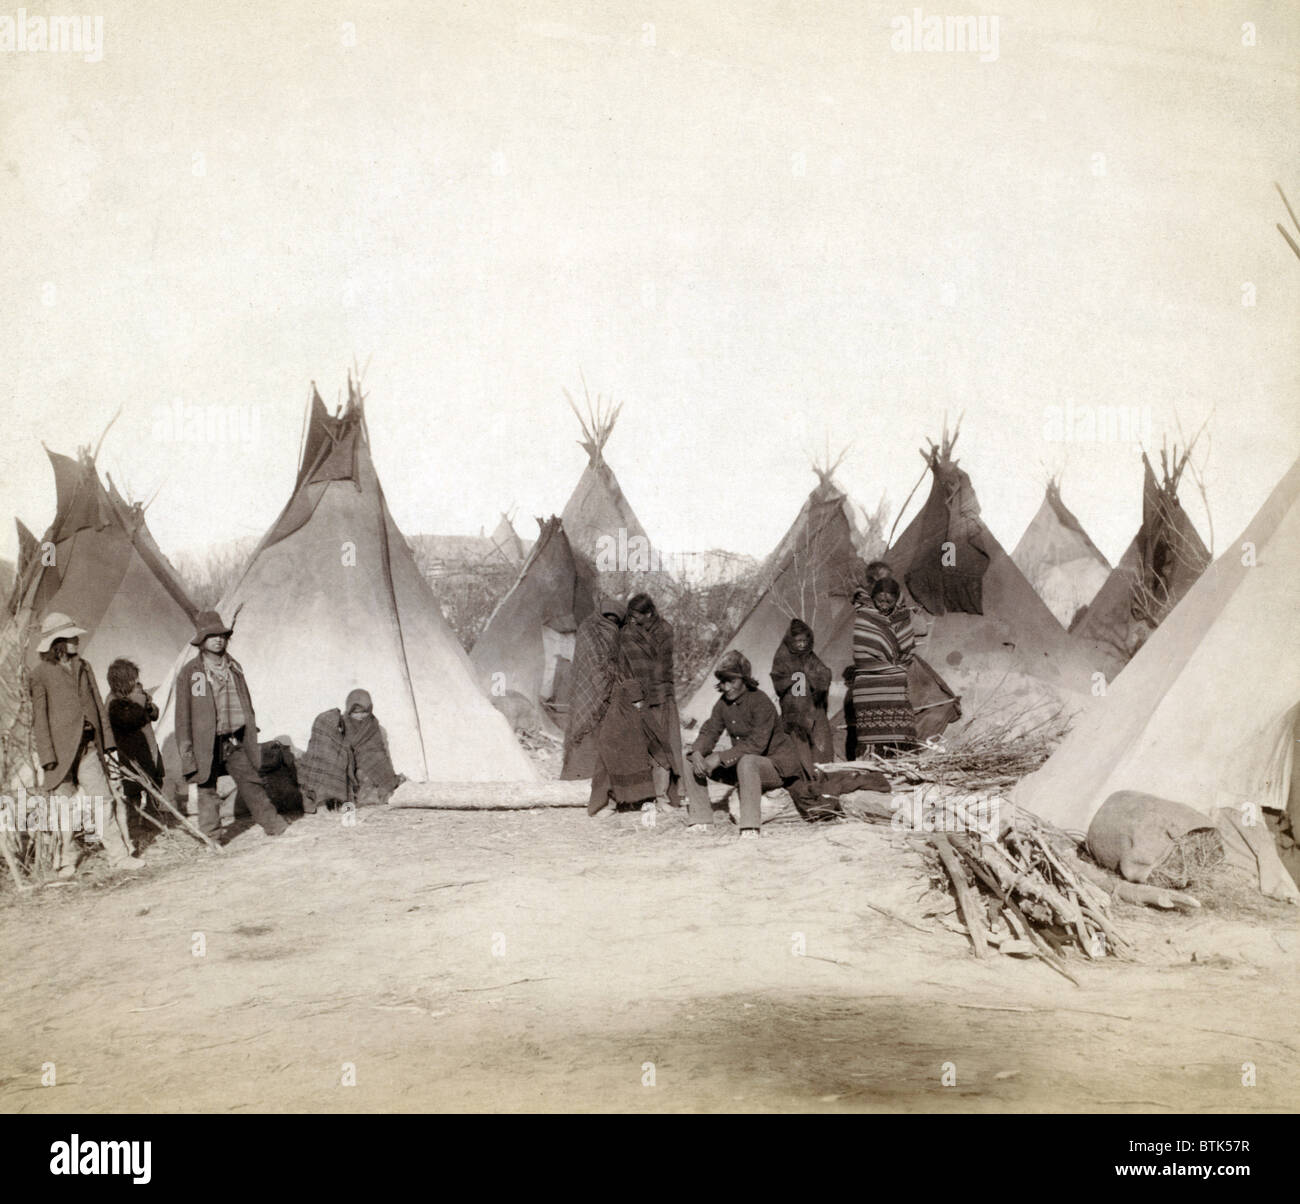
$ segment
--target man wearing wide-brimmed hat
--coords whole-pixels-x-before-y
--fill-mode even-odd
[[[761,825],[762,791],[780,787],[807,775],[809,768],[797,745],[781,723],[777,709],[752,676],[750,662],[736,649],[725,653],[714,673],[721,696],[686,756],[695,780],[688,783],[691,805],[691,829],[710,821],[706,783],[710,778],[738,786],[739,799],[739,825],[741,838],[758,837]],[[719,752],[712,751],[725,730],[731,738],[731,746]]]
[[[43,788],[49,801],[80,799],[82,815],[95,815],[101,842],[111,865],[120,869],[144,864],[131,854],[126,818],[107,778],[106,753],[115,746],[94,672],[79,654],[79,638],[87,632],[64,613],[50,612],[43,618],[37,649],[40,659],[32,672],[30,685],[33,708],[33,734],[44,775]],[[75,825],[69,806],[52,805],[48,813],[57,819],[61,839],[56,844],[56,867],[61,877],[72,877],[76,866]]]
[[[277,812],[260,778],[261,761],[254,710],[242,668],[226,651],[232,631],[215,611],[204,611],[196,618],[196,634],[191,642],[200,651],[180,668],[175,689],[175,730],[181,769],[186,781],[197,787],[199,828],[214,839],[220,832],[220,801],[216,788],[218,778],[226,773],[235,780],[239,795],[255,821],[270,835],[281,835],[288,826]]]

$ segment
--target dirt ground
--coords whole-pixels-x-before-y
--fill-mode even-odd
[[[1295,910],[1250,898],[1188,918],[1122,907],[1117,916],[1139,943],[1139,961],[1071,962],[1077,988],[1037,961],[975,961],[965,938],[938,925],[923,933],[871,906],[903,915],[927,884],[904,836],[862,823],[771,823],[760,841],[739,843],[730,824],[692,835],[676,814],[645,827],[639,814],[592,820],[580,811],[452,812],[363,809],[352,827],[327,814],[299,821],[299,836],[272,840],[248,828],[217,857],[160,837],[141,871],[0,897],[0,1112],[149,1111],[899,1111],[1292,1112],[1300,1101],[1300,951]]]

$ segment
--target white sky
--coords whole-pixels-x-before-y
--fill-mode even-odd
[[[840,479],[861,501],[902,500],[922,467],[915,449],[964,409],[960,450],[994,532],[1010,550],[1040,502],[1046,472],[1064,468],[1063,495],[1106,554],[1117,559],[1140,520],[1137,446],[1047,442],[1047,406],[1148,406],[1153,440],[1213,415],[1208,480],[1217,551],[1235,536],[1300,450],[1300,266],[1273,226],[1287,218],[1272,181],[1300,203],[1300,6],[1286,2],[1030,2],[922,11],[996,14],[999,57],[893,51],[890,20],[914,6],[838,0],[803,3],[520,2],[267,5],[263,3],[107,3],[101,63],[66,54],[0,54],[0,279],[5,435],[0,452],[0,554],[13,555],[12,512],[40,533],[53,515],[53,483],[39,443],[72,452],[124,407],[99,462],[137,498],[161,489],[148,517],[162,548],[174,552],[264,531],[289,496],[310,380],[333,403],[354,356],[364,364],[376,461],[398,524],[407,532],[475,532],[517,504],[521,534],[563,505],[585,462],[562,390],[588,385],[626,403],[607,455],[648,533],[665,550],[770,551],[811,487],[810,454],[852,442]],[[157,439],[156,410],[178,399],[197,407],[257,407],[258,440],[179,444]],[[1205,534],[1204,510],[1188,482],[1183,501]],[[1254,22],[1258,44],[1242,46],[1242,22]]]

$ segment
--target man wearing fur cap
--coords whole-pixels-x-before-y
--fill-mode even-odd
[[[773,789],[807,776],[806,761],[794,739],[787,733],[771,700],[759,690],[757,681],[753,678],[749,661],[736,649],[726,653],[715,671],[721,696],[690,749],[688,760],[693,771],[691,829],[703,827],[698,801],[702,794],[707,803],[707,779],[737,784],[739,797],[740,838],[757,838],[761,827],[761,799],[763,790]],[[720,752],[712,751],[724,730],[730,736],[731,746]]]

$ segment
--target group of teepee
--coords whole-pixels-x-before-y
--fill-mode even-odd
[[[563,730],[572,687],[571,674],[577,626],[594,611],[600,590],[621,595],[637,587],[652,588],[657,578],[654,553],[645,532],[603,454],[621,407],[588,397],[585,417],[570,397],[569,402],[582,427],[588,462],[561,515],[539,520],[540,534],[511,589],[496,607],[469,655],[482,686],[514,726],[536,728],[554,735]]]
[[[909,697],[918,714],[918,734],[923,740],[950,728],[966,736],[994,732],[1011,736],[1072,715],[1087,705],[1094,668],[983,523],[974,488],[952,454],[957,434],[945,431],[939,444],[924,452],[932,487],[925,505],[893,544],[869,543],[855,525],[853,504],[833,479],[833,466],[818,470],[818,484],[763,571],[765,589],[727,646],[741,649],[759,674],[767,671],[793,617],[813,627],[815,647],[834,675],[831,695],[832,721],[839,750],[850,719],[837,711],[845,696],[844,670],[852,664],[853,592],[865,583],[866,561],[876,558],[886,561],[915,617],[923,651],[909,671]],[[683,707],[684,720],[699,722],[708,715],[716,695],[707,679]]]
[[[81,641],[81,653],[102,680],[111,659],[126,657],[139,665],[141,681],[154,688],[164,682],[175,648],[192,634],[196,610],[175,570],[158,548],[145,522],[143,505],[127,503],[109,479],[107,489],[99,478],[94,454],[87,448],[74,457],[47,451],[54,475],[56,494],[56,517],[39,542],[19,523],[20,554],[9,608],[11,629],[21,634],[22,657],[28,668],[35,664],[39,621],[51,611],[71,615],[88,633]]]
[[[1161,460],[1161,480],[1144,454],[1143,523],[1119,566],[1111,568],[1051,483],[1042,507],[1010,557],[985,525],[973,484],[953,454],[957,431],[925,450],[929,498],[890,544],[834,479],[837,464],[817,465],[817,484],[760,572],[762,591],[729,640],[764,678],[793,617],[812,626],[817,652],[835,673],[830,703],[840,756],[845,751],[845,669],[852,665],[853,596],[871,559],[888,563],[922,636],[909,684],[920,735],[1017,735],[1060,717],[1074,728],[1043,769],[1020,784],[1017,802],[1081,835],[1115,798],[1172,800],[1208,817],[1255,859],[1266,892],[1299,898],[1268,840],[1250,831],[1250,810],[1296,815],[1298,784],[1292,770],[1300,701],[1300,671],[1291,642],[1268,636],[1300,619],[1291,580],[1300,546],[1300,463],[1292,468],[1238,542],[1214,563],[1176,497],[1187,454]],[[528,554],[505,516],[492,541],[520,569],[469,656],[462,652],[389,509],[373,463],[360,388],[350,380],[347,402],[332,416],[314,389],[292,495],[217,608],[236,629],[232,649],[254,688],[262,737],[306,747],[313,719],[359,686],[372,693],[397,769],[418,780],[535,782],[538,775],[512,728],[564,729],[576,631],[603,593],[654,587],[649,540],[603,456],[618,410],[599,401],[582,418],[587,465],[562,514],[544,520]],[[111,658],[132,658],[163,707],[157,735],[170,769],[173,676],[189,649],[196,609],[148,530],[143,511],[100,480],[92,452],[50,454],[57,495],[56,518],[39,541],[21,527],[0,654],[31,665],[41,616],[65,612],[88,631],[81,650],[102,681]],[[688,728],[707,716],[716,698],[710,672],[681,708]],[[21,708],[7,671],[0,722],[11,725]]]
[[[1293,772],[1300,701],[1300,650],[1291,635],[1300,623],[1300,602],[1295,587],[1296,564],[1300,562],[1300,464],[1297,460],[1238,539],[1200,575],[1045,764],[1020,784],[1014,796],[1018,804],[1094,842],[1090,830],[1103,808],[1127,802],[1139,815],[1158,816],[1164,800],[1200,813],[1223,833],[1230,854],[1257,870],[1262,891],[1281,898],[1300,899],[1294,879],[1283,869],[1268,825],[1286,814],[1293,830],[1300,826],[1300,777]]]

